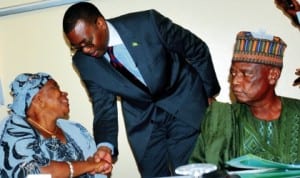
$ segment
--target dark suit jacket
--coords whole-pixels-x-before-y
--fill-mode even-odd
[[[207,106],[207,98],[215,95],[220,91],[220,87],[216,77],[208,47],[203,41],[187,30],[173,23],[167,18],[163,16],[153,9],[147,11],[132,13],[108,20],[116,28],[148,86],[150,93],[148,93],[138,87],[121,75],[102,57],[96,58],[85,55],[79,51],[73,58],[73,62],[78,71],[80,76],[86,87],[93,105],[94,119],[94,134],[96,143],[105,142],[111,142],[115,147],[115,153],[118,154],[117,137],[118,129],[116,96],[120,96],[129,142],[134,154],[136,160],[139,161],[142,157],[149,138],[151,134],[152,126],[151,122],[159,121],[163,119],[160,113],[164,110],[172,115],[177,119],[184,121],[193,127],[199,130],[201,120]]]

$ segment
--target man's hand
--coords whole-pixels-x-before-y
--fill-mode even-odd
[[[275,2],[284,13],[289,16],[290,19],[292,20],[294,24],[299,26],[300,24],[297,18],[297,17],[296,13],[300,11],[300,5],[297,0],[275,0]]]
[[[106,174],[112,173],[111,172],[113,167],[112,164],[112,157],[111,152],[112,152],[109,148],[104,146],[100,146],[97,151],[94,155],[93,158],[94,156],[94,161],[98,163],[103,162],[104,162],[102,166],[98,169],[101,169],[101,173]]]
[[[300,68],[296,69],[296,70],[295,74],[299,76],[298,78],[294,80],[293,86],[298,86],[299,85],[300,87]]]
[[[210,98],[208,98],[208,104],[211,105],[212,103],[213,102],[217,100],[213,97]]]

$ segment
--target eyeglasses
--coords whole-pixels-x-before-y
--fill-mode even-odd
[[[89,40],[89,41],[81,43],[84,45],[76,46],[72,46],[70,47],[70,51],[74,54],[78,51],[82,51],[84,48],[89,49],[95,47],[95,45],[93,43],[93,38]]]
[[[103,33],[99,26],[97,24],[98,17],[93,24],[87,24],[84,26],[85,30],[84,34],[80,35],[82,36],[82,38],[78,40],[81,40],[81,42],[76,44],[71,45],[70,48],[71,56],[73,56],[77,51],[88,52],[92,49],[97,48],[98,44],[100,40],[98,39],[103,35],[100,33]],[[77,37],[80,38],[80,36]]]
[[[95,35],[96,31],[96,27],[94,27],[94,31],[92,33],[91,37],[88,39],[84,39],[80,44],[76,45],[72,45],[70,46],[71,56],[72,56],[78,51],[82,51],[84,49],[90,49],[95,47],[95,43],[94,42],[96,34]]]

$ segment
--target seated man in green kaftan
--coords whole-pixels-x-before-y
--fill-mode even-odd
[[[217,165],[223,167],[228,160],[247,154],[253,154],[260,157],[274,161],[285,163],[294,163],[300,161],[300,100],[285,97],[276,95],[275,88],[277,82],[281,74],[283,55],[286,45],[279,37],[242,31],[238,33],[236,40],[232,62],[230,70],[230,81],[232,93],[236,99],[234,104],[222,103],[216,101],[208,108],[205,119],[201,126],[202,131],[198,138],[195,148],[189,160],[190,163],[212,163]]]

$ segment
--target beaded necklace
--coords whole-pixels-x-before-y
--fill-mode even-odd
[[[38,123],[33,120],[34,119],[28,118],[27,120],[33,125],[40,130],[44,131],[46,133],[52,137],[52,138],[56,138],[57,132],[58,130],[56,126],[54,131],[50,131]]]

